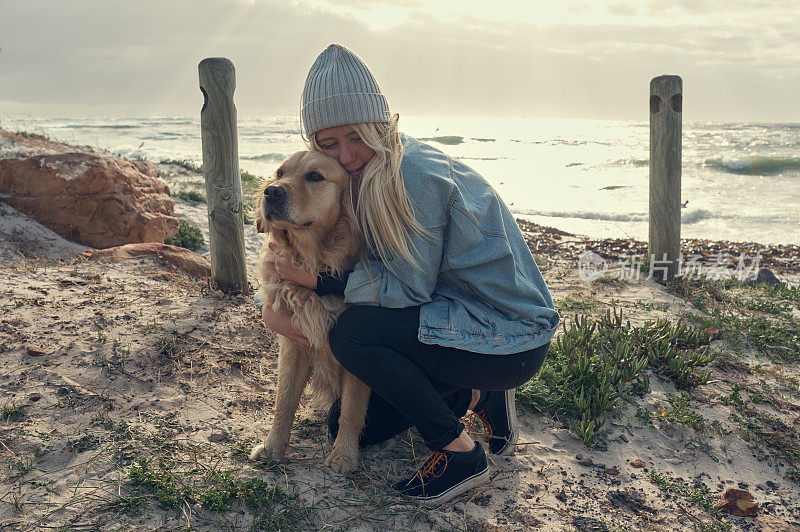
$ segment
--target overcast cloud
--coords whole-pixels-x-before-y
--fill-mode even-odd
[[[283,2],[255,0],[189,0],[120,2],[116,0],[0,0],[0,113],[44,112],[197,114],[203,101],[197,85],[197,63],[205,57],[223,56],[233,60],[237,70],[236,104],[241,114],[281,112],[297,114],[303,80],[315,56],[331,42],[340,42],[357,52],[372,69],[395,111],[407,115],[430,114],[646,119],[649,79],[666,72],[683,76],[685,120],[800,121],[800,100],[794,96],[800,84],[800,17],[793,1],[754,2],[711,0],[673,0],[669,2],[567,2],[555,9],[550,2],[509,2],[443,1],[432,6],[412,0]],[[481,12],[476,6],[488,6],[491,11]]]

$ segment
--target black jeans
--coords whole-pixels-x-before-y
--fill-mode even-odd
[[[539,371],[549,347],[549,343],[536,349],[515,354],[499,355],[476,353],[438,345],[424,344],[418,340],[419,307],[395,309],[372,306],[351,306],[341,314],[329,336],[331,350],[338,361],[372,390],[362,445],[383,441],[413,425],[431,449],[439,450],[456,439],[465,426],[458,419],[466,413],[471,397],[471,390],[510,390],[526,382]],[[338,428],[331,426],[334,435]]]

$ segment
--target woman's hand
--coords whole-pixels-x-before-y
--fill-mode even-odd
[[[299,268],[289,259],[280,255],[275,255],[275,270],[280,276],[287,280],[312,289],[317,289],[317,275],[308,272]],[[273,241],[268,244],[270,250],[274,251],[276,246]]]
[[[273,331],[288,338],[293,343],[299,346],[309,348],[310,344],[309,340],[298,331],[291,323],[291,313],[284,311],[277,312],[265,305],[262,308],[262,319],[265,325]]]

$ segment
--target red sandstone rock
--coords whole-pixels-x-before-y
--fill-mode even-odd
[[[64,238],[92,247],[101,248],[136,242],[161,242],[177,233],[179,222],[173,215],[174,207],[167,185],[158,178],[158,170],[153,164],[145,161],[129,161],[91,154],[69,153],[0,160],[0,192],[8,195],[7,201],[11,206],[35,219]]]
[[[759,506],[752,498],[752,496],[748,491],[734,488],[728,488],[723,496],[717,503],[717,508],[725,512],[735,516],[746,516],[748,517],[757,515]]]
[[[211,273],[211,265],[209,260],[204,257],[184,248],[158,243],[142,243],[138,244],[130,244],[101,250],[95,249],[86,250],[83,254],[88,260],[111,262],[120,262],[134,257],[145,256],[158,256],[168,264],[191,275],[199,277],[209,277]]]
[[[630,465],[635,468],[642,468],[646,465],[642,459],[637,458],[630,461]]]

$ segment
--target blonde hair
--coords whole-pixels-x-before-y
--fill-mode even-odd
[[[401,170],[403,151],[398,129],[399,115],[394,114],[388,123],[378,122],[356,123],[351,126],[365,144],[376,153],[362,171],[358,184],[354,216],[369,248],[383,263],[391,268],[389,261],[397,256],[403,258],[417,269],[421,269],[415,257],[416,249],[411,239],[412,234],[428,235],[416,219],[411,201],[405,187]],[[307,140],[314,151],[322,151],[316,142],[316,132]]]

